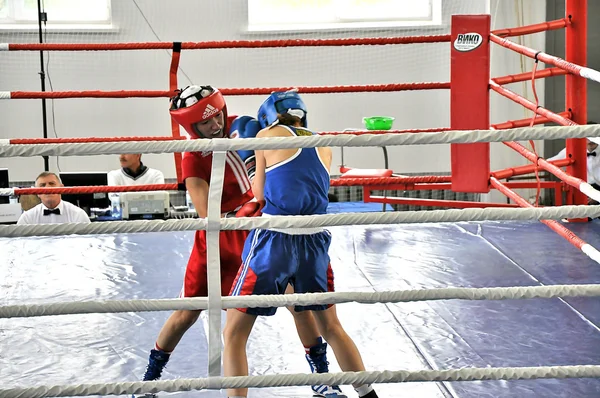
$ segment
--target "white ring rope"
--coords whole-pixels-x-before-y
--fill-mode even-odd
[[[373,146],[418,145],[457,143],[492,142],[527,140],[546,140],[600,136],[600,125],[580,125],[578,126],[561,126],[532,128],[528,127],[503,130],[476,130],[448,131],[436,133],[378,134],[350,135],[317,135],[313,136],[230,139],[225,138],[205,140],[129,142],[83,143],[0,145],[0,157],[59,156],[103,155],[129,153],[167,153],[186,152],[250,150],[304,148],[327,146]]]
[[[221,304],[222,309],[235,308],[280,307],[295,305],[316,305],[337,304],[354,302],[363,304],[392,303],[437,300],[495,300],[570,297],[593,297],[600,296],[600,284],[529,286],[481,288],[443,288],[373,292],[337,292],[273,295],[231,296],[222,297]],[[198,298],[170,299],[91,301],[12,305],[0,306],[0,318],[12,318],[79,314],[166,311],[185,309],[190,310],[207,310],[209,301],[207,297]]]
[[[581,218],[590,217],[595,218],[600,216],[600,206],[568,206],[532,208],[481,208],[394,212],[352,213],[345,213],[305,216],[289,216],[221,218],[220,223],[221,230],[249,230],[257,228],[264,229],[308,228],[353,225],[416,223],[462,222],[473,221],[540,220],[550,219],[557,220],[567,218]],[[206,219],[171,219],[169,220],[151,220],[117,221],[84,224],[80,223],[18,225],[0,225],[0,237],[22,237],[41,236],[105,234],[186,231],[205,230],[207,226]]]
[[[0,142],[0,157],[21,156],[76,156],[130,153],[216,152],[249,149],[274,149],[329,146],[379,146],[487,142],[588,137],[600,135],[600,126],[586,125],[568,127],[520,128],[500,131],[492,130],[454,131],[439,133],[340,135],[233,140],[223,139],[162,142],[126,142],[13,145],[4,141]],[[46,386],[0,390],[0,397],[13,398],[55,396],[109,395],[197,389],[217,389],[233,387],[258,387],[327,384],[377,383],[386,382],[551,378],[578,377],[600,377],[600,366],[572,366],[568,367],[500,368],[442,370],[363,372],[356,373],[280,375],[226,378],[212,377],[205,379],[62,386]],[[320,226],[503,220],[531,220],[597,217],[600,213],[598,206],[565,206],[557,208],[531,208],[515,209],[495,208],[433,211],[254,218],[209,218],[211,231],[234,229],[272,228],[311,228]],[[396,302],[429,299],[515,299],[520,298],[600,295],[600,285],[547,286],[469,289],[456,288],[366,293],[332,293],[278,296],[223,297],[219,307],[238,308],[251,306],[255,302],[257,307],[284,306],[326,300],[330,303],[357,302]],[[186,220],[115,222],[84,224],[60,224],[0,226],[0,237],[83,234],[157,232],[207,229],[207,219]],[[59,314],[172,310],[181,305],[215,309],[214,293],[211,298],[64,303],[0,307],[1,317],[52,315]],[[221,314],[209,314],[209,323],[214,326]],[[218,207],[220,191],[209,202],[209,210],[213,201]],[[215,279],[219,269],[209,269],[209,278]],[[220,362],[209,368],[211,374],[220,369]],[[218,261],[218,255],[207,256],[209,262]],[[211,327],[210,334],[214,335],[218,328]],[[224,166],[213,164],[213,171]],[[161,304],[167,308],[157,309]]]
[[[20,388],[0,389],[0,398],[31,398],[100,395],[115,395],[153,393],[161,391],[172,392],[195,390],[254,387],[304,386],[318,384],[333,385],[439,381],[507,380],[532,379],[591,378],[600,377],[600,365],[581,365],[579,366],[518,367],[488,368],[467,368],[442,370],[394,371],[375,371],[311,374],[293,374],[235,377],[218,377],[191,379],[184,379],[144,382],[126,382],[106,384],[90,384],[43,386],[28,388]]]
[[[600,82],[600,72],[596,70],[585,67],[581,67],[581,68],[579,72],[580,76],[598,82]]]

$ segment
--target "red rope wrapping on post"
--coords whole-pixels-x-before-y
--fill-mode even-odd
[[[581,76],[580,74],[582,67],[555,56],[552,56],[543,52],[535,50],[525,46],[520,45],[509,40],[490,33],[490,40],[504,47],[531,58],[536,59],[545,63],[553,65],[570,73]]]
[[[495,30],[491,32],[498,36],[506,37],[513,36],[518,36],[541,32],[560,29],[565,28],[569,22],[564,18],[556,20],[534,24],[521,27],[501,29]]]
[[[496,83],[500,85],[508,84],[513,83],[525,81],[532,79],[531,72],[523,72],[525,73],[516,74],[493,78],[492,80]],[[536,72],[535,79],[564,75],[568,74],[568,72],[560,68],[553,67],[555,68],[547,68]]]
[[[500,86],[494,82],[490,82],[490,88],[502,95],[547,118],[551,121],[566,126],[573,126],[577,124],[570,120],[546,109],[542,107],[537,106],[530,101],[515,93],[505,88]],[[569,185],[579,189],[581,183],[584,183],[581,179],[570,176],[555,166],[543,159],[538,157],[532,152],[528,150],[520,144],[515,142],[504,142],[504,144],[510,147],[538,166],[560,178]]]
[[[268,95],[274,91],[286,91],[293,88],[297,88],[299,93],[308,94],[335,93],[376,92],[388,92],[445,89],[450,89],[450,83],[446,82],[422,82],[418,83],[387,84],[377,85],[328,86],[314,87],[278,87],[256,88],[228,88],[220,89],[223,95],[241,96],[248,95]],[[56,99],[79,98],[169,98],[174,95],[174,91],[140,90],[128,90],[110,91],[89,90],[85,91],[64,91],[46,92],[14,91],[10,92],[10,99]]]
[[[531,121],[531,117],[526,119],[522,119],[509,121],[503,123],[495,124],[491,126],[494,129],[499,130],[530,126]],[[534,119],[534,125],[540,124],[544,124],[552,122],[551,120],[545,117],[539,116]],[[571,118],[571,112],[565,112],[558,113],[558,115],[564,118],[569,119]]]
[[[537,157],[535,154],[520,144],[515,142],[502,142],[506,145],[513,149],[532,162],[547,171],[553,174],[562,180],[569,185],[579,189],[580,185],[584,182],[580,179],[572,176],[564,172],[554,165],[542,158]]]
[[[259,40],[189,42],[181,42],[181,50],[216,49],[257,48],[286,47],[354,46],[365,45],[382,45],[405,44],[432,43],[450,42],[450,35],[430,35],[428,36],[414,36],[383,38],[352,38],[330,39],[301,39],[279,40]],[[155,50],[160,49],[169,50],[173,48],[173,42],[144,42],[140,43],[46,43],[42,44],[36,43],[8,43],[8,51],[106,51],[129,50]]]
[[[539,220],[545,224],[580,250],[587,243],[580,238],[571,231],[556,221],[554,220]],[[523,198],[500,182],[495,178],[491,176],[490,181],[491,185],[498,190],[514,201],[522,207],[535,207]]]
[[[516,176],[529,174],[534,172],[536,166],[532,164],[533,165],[528,165],[508,168],[495,171],[490,175],[500,180]],[[498,130],[515,128],[529,126],[531,125],[532,119],[528,118],[526,119],[514,120],[492,125],[491,128]],[[550,163],[558,167],[563,167],[573,163],[573,159],[561,159],[559,160],[551,161]],[[545,117],[539,116],[533,120],[533,125],[549,123],[551,120]],[[560,112],[559,116],[566,118],[571,116],[571,112]]]
[[[491,176],[496,178],[500,180],[516,176],[524,175],[534,173],[536,166],[532,164],[530,165],[520,166],[507,168],[495,171],[491,173]],[[549,163],[557,167],[563,167],[573,163],[574,161],[571,159],[560,159],[551,161]]]
[[[546,117],[550,121],[566,126],[573,126],[578,125],[570,120],[557,114],[542,107],[536,107],[536,105],[530,101],[519,95],[503,87],[492,81],[490,81],[490,88],[498,93],[531,110],[536,113]]]

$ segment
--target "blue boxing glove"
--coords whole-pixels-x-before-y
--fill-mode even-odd
[[[230,130],[230,138],[254,138],[261,129],[260,125],[257,119],[249,116],[239,116],[232,122]],[[255,155],[253,150],[238,150],[237,153],[245,163],[247,174],[251,182],[254,178],[256,167],[256,162]]]

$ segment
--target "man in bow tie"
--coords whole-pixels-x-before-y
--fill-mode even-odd
[[[600,150],[599,146],[600,142],[600,137],[587,137],[587,182],[592,185],[595,189],[600,190]],[[554,156],[547,159],[548,161],[555,160],[566,159],[567,155],[566,152],[566,148],[565,148]],[[596,124],[596,122],[590,121],[587,125]]]
[[[600,142],[600,137],[587,137],[587,182],[597,190],[600,190],[600,156],[599,154],[600,150],[599,146]],[[565,148],[556,155],[547,159],[548,161],[555,160],[566,159],[567,155]],[[589,199],[587,204],[594,205],[598,205],[596,201]],[[595,122],[591,121],[586,124],[598,124]]]
[[[63,201],[60,194],[43,194],[38,196],[42,203],[23,213],[17,223],[21,225],[26,224],[40,224],[63,223],[90,223],[90,220],[84,210],[68,202]],[[55,173],[49,172],[42,172],[36,179],[35,186],[40,188],[51,187],[62,187],[63,185],[59,177]]]

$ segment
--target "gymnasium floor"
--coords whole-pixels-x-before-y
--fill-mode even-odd
[[[446,301],[372,305],[344,304],[337,306],[343,324],[359,346],[368,370],[433,369],[480,367],[600,364],[600,298],[570,298],[493,301]],[[456,286],[479,287],[600,283],[600,267],[539,222],[485,222],[475,223],[406,225],[333,228],[332,262],[338,291],[369,291]],[[41,238],[0,239],[0,305],[85,300],[171,298],[178,294],[192,242],[193,232]],[[0,320],[0,379],[4,388],[40,385],[137,381],[144,372],[148,352],[169,312],[76,315]],[[376,386],[380,397],[458,397],[462,398],[505,397],[600,397],[600,379],[547,380],[385,384]],[[252,333],[249,350],[251,374],[297,373],[309,371],[289,313],[281,308],[275,317],[260,320]],[[204,322],[198,322],[187,334],[173,356],[163,378],[206,377],[207,347]],[[250,397],[311,397],[308,386],[251,391]],[[593,246],[600,247],[600,221],[568,225],[573,231]],[[167,397],[215,397],[223,395],[213,391],[161,394]],[[331,370],[339,370],[330,349]],[[355,396],[349,385],[342,389]]]

